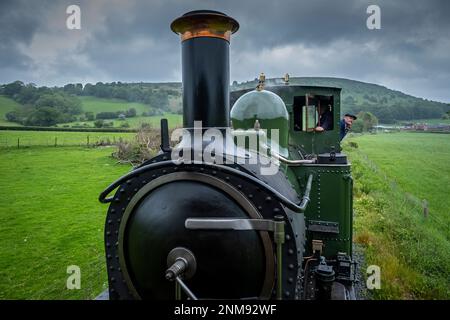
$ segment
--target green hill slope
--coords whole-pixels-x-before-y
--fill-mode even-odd
[[[341,102],[342,108],[342,113],[351,112],[356,114],[360,111],[369,111],[376,115],[381,123],[392,123],[401,120],[426,119],[433,119],[440,118],[446,111],[450,110],[450,105],[443,103],[431,101],[405,94],[399,91],[389,89],[379,85],[352,80],[339,78],[317,77],[290,77],[290,84],[295,85],[328,86],[342,88],[342,98]],[[231,90],[256,87],[257,82],[254,80],[238,84],[234,83]],[[272,85],[283,84],[282,79],[266,79],[267,85]]]
[[[150,107],[146,105],[141,103],[129,102],[119,99],[110,99],[100,98],[89,96],[83,96],[79,97],[82,103],[82,107],[84,112],[92,112],[96,114],[100,112],[110,112],[125,111],[131,108],[136,109],[137,114],[140,115],[144,112],[148,112],[150,109]]]
[[[20,124],[13,123],[6,120],[5,117],[6,113],[12,111],[20,106],[20,104],[19,104],[13,100],[4,96],[0,95],[0,126],[17,126]]]

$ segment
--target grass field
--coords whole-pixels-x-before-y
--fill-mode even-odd
[[[92,112],[96,114],[100,112],[108,112],[124,111],[134,107],[137,113],[136,117],[129,118],[123,121],[117,120],[104,120],[108,122],[113,122],[115,128],[120,128],[123,123],[128,123],[131,128],[139,128],[143,122],[149,124],[152,128],[160,128],[160,120],[163,118],[167,118],[171,129],[182,125],[182,115],[171,113],[166,113],[161,116],[140,116],[144,112],[148,112],[151,108],[150,106],[140,103],[129,102],[118,99],[106,99],[88,96],[84,97],[78,97],[82,103],[83,112]],[[20,106],[18,103],[11,99],[0,95],[0,126],[21,126],[20,124],[6,121],[5,118],[5,114]],[[59,124],[57,126],[62,127],[66,126],[71,127],[75,125],[82,125],[86,124],[87,127],[94,127],[94,121],[76,121],[71,123]],[[172,102],[174,104],[180,102]]]
[[[103,245],[103,229],[107,206],[99,203],[97,199],[99,193],[111,182],[129,170],[129,166],[115,164],[110,155],[113,148],[92,148],[72,147],[60,148],[35,147],[26,149],[0,149],[0,236],[1,241],[0,254],[0,299],[92,299],[106,287],[106,275]],[[66,290],[67,267],[71,265],[78,265],[81,270],[81,290]]]
[[[0,148],[0,239],[0,299],[91,299],[107,287],[103,245],[103,227],[107,206],[97,202],[98,194],[111,182],[129,170],[130,166],[118,165],[110,156],[114,148],[60,147],[42,147],[33,146],[25,148]],[[374,299],[450,299],[450,221],[449,216],[450,136],[442,134],[416,133],[394,133],[390,134],[351,136],[344,140],[344,149],[352,161],[354,182],[355,241],[365,248],[367,265],[380,265],[382,289],[373,292]],[[0,131],[0,139],[7,138],[13,141],[19,136],[43,142],[54,139],[55,133],[61,139],[71,139],[84,143],[87,133]],[[67,268],[70,264],[81,267],[81,290],[66,290]],[[423,217],[422,199],[428,200],[429,216]],[[130,136],[134,134],[112,133],[93,133],[91,135]]]
[[[20,106],[18,103],[11,99],[4,96],[0,95],[0,126],[20,126],[20,124],[18,124],[6,121],[5,118],[6,113],[7,113],[14,110],[15,109]]]
[[[355,182],[354,194],[355,230],[355,241],[365,246],[367,264],[374,264],[381,267],[382,290],[374,290],[374,298],[383,299],[450,299],[450,196],[450,136],[445,134],[413,133],[394,133],[392,134],[366,135],[346,138],[344,151],[349,154],[353,167],[353,174]],[[425,198],[428,202],[429,214],[425,217],[422,202]]]
[[[89,97],[79,97],[82,103],[84,113],[85,112],[92,112],[96,114],[100,112],[108,112],[124,111],[134,107],[137,113],[136,117],[129,118],[124,121],[116,120],[104,120],[109,122],[114,121],[114,127],[119,127],[125,122],[129,124],[131,128],[136,128],[140,127],[142,123],[147,123],[156,128],[160,127],[160,122],[161,118],[167,118],[171,128],[182,124],[182,116],[177,114],[166,113],[162,116],[156,116],[144,117],[140,115],[144,112],[148,112],[151,108],[151,106],[140,103],[133,103],[118,99],[105,99],[87,96]],[[94,127],[94,121],[89,121],[81,122],[77,122],[69,123],[64,125],[73,125],[86,123],[89,127]]]
[[[0,147],[12,147],[17,148],[19,139],[19,147],[40,146],[55,146],[55,137],[57,146],[72,146],[87,145],[88,141],[91,145],[96,143],[96,142],[109,140],[111,142],[119,140],[121,138],[128,141],[134,138],[135,133],[122,133],[76,132],[41,131],[14,131],[2,130],[0,133]]]
[[[168,121],[170,129],[181,126],[182,122],[182,115],[169,113],[165,113],[164,115],[160,116],[150,116],[146,117],[140,116],[129,118],[125,120],[105,120],[105,122],[113,122],[115,128],[120,128],[123,123],[128,123],[130,126],[130,128],[139,128],[142,123],[147,123],[153,128],[160,128],[160,120],[165,117]],[[94,121],[82,121],[84,122],[76,121],[78,122],[67,123],[57,125],[60,127],[78,125],[82,125],[86,124],[89,127],[94,127]]]
[[[140,103],[128,102],[124,100],[116,99],[108,99],[100,98],[89,96],[80,96],[79,99],[81,100],[84,113],[85,112],[92,112],[96,114],[100,112],[110,112],[125,111],[131,108],[135,108],[138,116],[144,112],[148,112],[151,108],[150,106]]]

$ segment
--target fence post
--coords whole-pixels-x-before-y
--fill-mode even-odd
[[[54,145],[56,148],[57,144],[57,137],[55,137],[55,143]]]
[[[87,146],[89,146],[89,135],[87,135]]]
[[[20,148],[20,138],[18,138],[17,141],[17,147]]]
[[[422,203],[423,207],[423,210],[424,218],[427,218],[429,214],[428,204],[427,200],[424,199]]]

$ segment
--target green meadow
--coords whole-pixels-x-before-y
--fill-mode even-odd
[[[86,146],[87,144],[92,145],[103,141],[106,142],[113,142],[121,139],[129,141],[135,137],[135,133],[126,133],[122,132],[118,133],[98,132],[72,132],[50,131],[16,131],[0,130],[0,147],[16,147],[45,146],[68,146]]]
[[[59,141],[78,141],[82,146],[86,140],[86,133],[60,132],[0,131],[0,139],[14,140],[29,138],[39,142],[26,147],[0,147],[0,239],[0,299],[92,299],[107,287],[103,242],[103,229],[107,206],[98,202],[98,195],[110,183],[131,169],[129,165],[120,165],[110,156],[115,147],[57,146],[38,146],[57,137]],[[355,241],[365,249],[366,265],[378,265],[381,269],[381,290],[370,291],[373,299],[450,299],[450,220],[449,216],[450,136],[445,134],[413,133],[386,134],[349,136],[344,141],[344,150],[351,160],[354,180],[354,213]],[[81,268],[81,290],[66,289],[67,267],[75,264]],[[134,133],[88,133],[94,137],[116,139],[120,137],[132,139]],[[423,200],[427,200],[428,216],[424,215]]]
[[[98,195],[107,185],[131,169],[128,165],[118,165],[110,156],[112,147],[101,148],[69,147],[60,148],[33,147],[24,149],[0,149],[0,236],[2,245],[0,249],[0,299],[92,299],[106,288],[106,275],[103,242],[103,227],[107,206],[98,202]],[[78,265],[81,271],[81,290],[66,289],[67,266]]]
[[[95,116],[98,112],[110,112],[125,111],[131,108],[136,109],[137,116],[121,120],[118,119],[104,120],[106,122],[113,122],[113,128],[120,128],[125,123],[129,124],[129,128],[139,128],[144,123],[149,125],[153,128],[160,128],[160,119],[167,118],[170,128],[178,127],[182,125],[182,115],[173,113],[167,112],[162,115],[154,116],[142,116],[142,112],[149,112],[152,108],[151,106],[140,103],[128,102],[124,100],[116,99],[106,99],[88,96],[80,96],[79,98],[82,104],[83,112],[93,112]],[[0,95],[0,126],[21,126],[20,124],[7,121],[5,118],[6,113],[12,111],[21,105],[11,99],[4,96]],[[75,126],[90,127],[94,128],[94,121],[76,121],[68,123],[58,124],[57,127],[71,127]]]
[[[393,133],[386,134],[354,136],[346,139],[343,149],[351,158],[354,181],[354,218],[355,234],[354,241],[362,245],[365,249],[367,265],[378,265],[381,269],[381,290],[372,290],[372,297],[376,299],[450,299],[450,198],[450,134],[414,133]]]

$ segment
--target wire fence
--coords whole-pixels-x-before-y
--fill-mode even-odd
[[[409,204],[414,210],[412,211],[423,214],[424,221],[431,221],[435,226],[444,231],[448,240],[450,233],[450,220],[446,220],[441,217],[434,214],[430,213],[429,208],[429,204],[428,200],[420,198],[410,193],[406,192],[399,187],[396,181],[391,178],[374,163],[364,152],[358,151],[358,152],[362,157],[369,168],[375,172],[387,182],[388,182],[392,190],[403,196],[404,202]]]
[[[121,142],[130,142],[135,139],[133,135],[124,136],[104,135],[80,134],[75,136],[64,135],[26,136],[0,136],[0,148],[23,148],[35,146],[48,147],[78,146],[100,146],[115,145]]]

